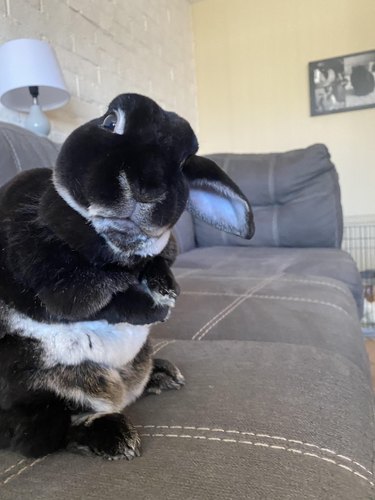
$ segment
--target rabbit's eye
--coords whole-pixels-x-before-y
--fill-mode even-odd
[[[101,126],[105,129],[113,133],[122,135],[124,133],[125,125],[125,112],[121,110],[116,110],[109,113],[104,119]]]
[[[115,113],[109,113],[111,114],[107,115],[102,124],[102,127],[107,129],[113,132],[115,129],[115,128],[117,121],[117,117]]]

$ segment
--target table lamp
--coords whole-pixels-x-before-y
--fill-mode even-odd
[[[33,131],[39,135],[48,136],[51,125],[41,109],[48,110],[59,108],[68,102],[70,95],[66,87],[62,73],[53,48],[47,42],[35,39],[16,39],[7,42],[0,46],[0,102],[8,108],[24,112],[29,112],[25,122],[25,128]]]

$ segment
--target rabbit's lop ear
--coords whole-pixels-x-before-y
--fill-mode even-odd
[[[194,155],[188,158],[184,164],[182,170],[189,184],[190,191],[187,206],[187,210],[198,218],[211,225],[223,231],[230,233],[249,239],[253,236],[255,228],[254,227],[253,214],[249,202],[239,188],[219,166],[210,159]]]

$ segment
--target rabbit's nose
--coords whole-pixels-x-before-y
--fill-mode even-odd
[[[129,181],[125,172],[122,172],[119,177],[119,181],[123,197],[127,202],[134,201],[138,203],[156,203],[164,200],[166,195],[166,187],[163,181],[157,179],[143,178]]]
[[[166,198],[166,193],[164,187],[160,186],[154,187],[143,187],[139,189],[135,197],[138,202],[145,203],[157,203],[162,201]]]

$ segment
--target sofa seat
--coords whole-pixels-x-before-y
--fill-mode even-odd
[[[363,300],[361,278],[352,258],[349,254],[341,250],[333,248],[295,248],[216,246],[214,247],[198,247],[179,255],[175,264],[175,270],[178,276],[190,276],[199,279],[216,276],[236,278],[240,281],[246,279],[264,277],[282,273],[285,277],[290,274],[296,275],[301,279],[308,276],[319,277],[331,278],[342,282],[350,289],[357,305],[359,317],[362,317]]]
[[[10,452],[2,452],[0,494],[2,500],[21,498],[36,498],[40,500],[79,499],[182,499],[187,500],[270,499],[324,499],[357,500],[373,498],[372,439],[374,434],[371,391],[366,375],[359,366],[338,352],[300,343],[243,341],[218,341],[202,342],[178,341],[155,342],[155,355],[175,361],[186,376],[187,384],[183,389],[141,399],[127,411],[142,436],[143,456],[127,463],[123,461],[108,462],[98,457],[83,457],[64,451],[39,460],[25,459]],[[345,318],[343,314],[337,328],[344,326]]]
[[[245,340],[284,343],[291,345],[304,345],[321,349],[332,354],[339,354],[364,369],[367,374],[368,368],[367,357],[364,348],[356,312],[356,304],[350,291],[342,282],[321,276],[288,274],[279,269],[273,274],[256,276],[230,274],[228,270],[225,276],[207,272],[207,270],[190,270],[178,268],[175,271],[182,289],[181,295],[171,316],[166,323],[155,325],[152,330],[152,338],[169,339],[179,339],[200,341],[221,340]]]

